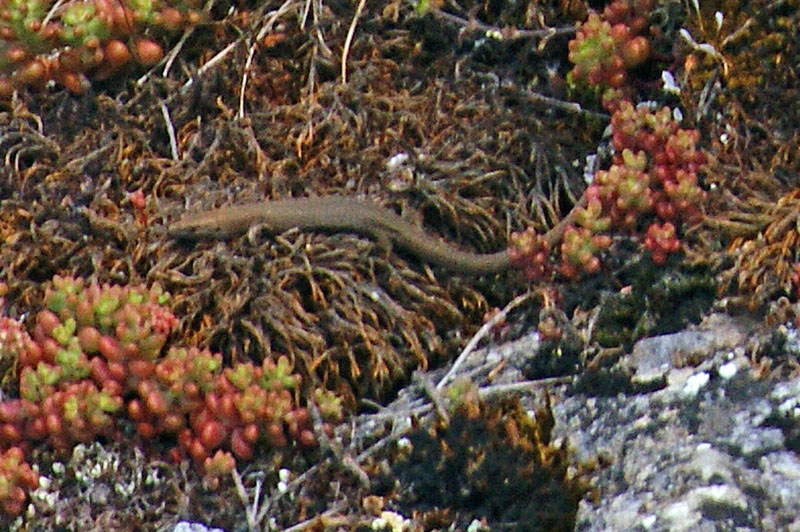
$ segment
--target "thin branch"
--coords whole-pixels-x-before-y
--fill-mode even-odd
[[[334,504],[334,507],[316,516],[300,522],[290,527],[281,530],[278,532],[299,532],[305,529],[309,528],[318,524],[322,525],[320,529],[335,529],[337,525],[341,525],[346,523],[347,519],[332,520],[331,516],[341,511],[343,504],[341,502]]]
[[[181,88],[181,92],[184,92],[193,85],[196,78],[203,77],[207,71],[215,67],[219,63],[234,49],[244,40],[244,37],[240,37],[231,43],[213,57],[202,66],[198,70],[195,76],[186,81]]]
[[[52,6],[41,23],[41,27],[44,28],[46,27],[55,15],[56,12],[58,11],[65,0],[57,0]]]
[[[558,35],[567,35],[575,33],[576,29],[574,26],[555,28],[547,28],[539,30],[527,30],[508,27],[502,28],[485,24],[473,18],[468,20],[442,10],[437,8],[433,8],[429,10],[435,17],[457,24],[467,30],[477,30],[494,36],[503,39],[540,38],[548,39]]]
[[[496,314],[484,324],[470,340],[467,345],[456,360],[448,372],[444,375],[435,388],[439,392],[453,377],[469,355],[474,351],[480,341],[500,322],[505,319],[509,312],[530,298],[533,293],[527,292],[512,300],[503,310]]]
[[[250,501],[240,476],[236,468],[234,468],[231,473],[238,497],[244,506],[248,529],[251,532],[258,532],[258,521],[255,516],[258,514],[258,506],[260,495],[260,480],[256,487],[256,491],[252,505],[251,506]]]
[[[503,88],[507,90],[513,90],[530,101],[537,103],[542,104],[574,114],[578,114],[606,121],[610,121],[610,116],[607,114],[585,109],[580,104],[557,99],[550,97],[531,91],[510,86],[512,84],[504,84]]]
[[[162,74],[163,77],[167,77],[172,65],[188,39],[194,31],[194,27],[189,27],[183,33],[180,39],[167,55],[165,61],[165,65]]]
[[[83,173],[86,166],[100,159],[106,155],[108,151],[114,148],[114,145],[109,140],[106,144],[79,158],[72,160],[63,167],[64,170],[71,173]]]
[[[369,476],[349,454],[343,450],[339,442],[331,439],[325,433],[323,429],[323,421],[317,405],[311,401],[309,408],[312,417],[314,433],[321,449],[326,450],[332,455],[338,465],[341,469],[350,473],[353,477],[357,479],[362,487],[368,488],[370,484]]]
[[[255,519],[256,524],[261,524],[277,502],[287,494],[291,493],[301,485],[307,481],[311,475],[315,473],[320,469],[323,462],[318,462],[296,477],[286,485],[285,489],[277,491],[262,505]]]
[[[537,380],[516,382],[512,383],[500,384],[479,388],[478,393],[480,398],[485,399],[496,396],[503,396],[515,393],[522,393],[541,388],[545,386],[562,384],[566,384],[573,381],[573,377],[568,376],[558,377],[545,378]]]
[[[418,372],[414,372],[412,379],[413,381],[421,386],[427,396],[433,404],[439,418],[447,424],[450,422],[450,418],[443,400],[439,391],[439,389],[433,387],[432,383],[423,375]]]
[[[347,85],[347,61],[352,41],[358,20],[362,13],[366,2],[366,0],[360,0],[350,25],[343,47],[341,63],[341,69],[342,85]]]
[[[257,34],[256,39],[258,41],[262,40],[273,28],[279,17],[285,13],[294,5],[296,0],[287,0],[275,11],[271,12],[265,21],[262,27]]]
[[[300,30],[306,30],[306,24],[310,10],[311,10],[312,0],[306,0],[302,14],[300,24]]]
[[[250,69],[256,48],[256,44],[254,42],[250,47],[247,59],[243,70],[242,82],[240,90],[238,117],[240,120],[245,118],[245,99],[246,87],[248,82]]]
[[[174,127],[172,123],[167,105],[162,101],[159,103],[166,127],[169,138],[172,157],[175,161],[179,160],[177,141]]]

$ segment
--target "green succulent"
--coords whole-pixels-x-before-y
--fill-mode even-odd
[[[109,38],[111,31],[109,23],[100,16],[94,3],[76,3],[68,6],[60,18],[63,26],[63,31],[61,36],[64,42],[73,46],[78,46],[86,44],[91,39],[96,39],[99,41],[103,41]]]

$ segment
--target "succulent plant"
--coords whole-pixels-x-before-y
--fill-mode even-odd
[[[221,355],[196,348],[171,347],[162,355],[168,337],[178,321],[164,304],[169,298],[156,284],[152,288],[89,284],[80,279],[56,276],[44,292],[45,309],[35,316],[32,336],[18,321],[0,316],[0,358],[15,359],[19,366],[19,398],[0,401],[0,449],[6,453],[6,463],[0,456],[0,508],[7,513],[19,514],[34,478],[23,458],[35,445],[46,444],[58,451],[67,451],[78,442],[89,442],[100,436],[121,440],[121,422],[125,417],[134,423],[143,445],[160,436],[159,441],[175,441],[170,456],[178,461],[189,456],[204,474],[204,484],[218,483],[235,465],[235,459],[248,460],[254,456],[258,443],[280,449],[294,442],[301,447],[316,446],[309,410],[297,404],[293,392],[300,382],[287,357],[265,360],[260,366],[243,362],[224,369]],[[337,423],[342,419],[341,399],[331,392],[317,389],[312,396],[326,424]]]
[[[514,266],[523,270],[527,278],[531,280],[544,279],[552,273],[550,254],[550,244],[548,239],[543,235],[538,234],[533,228],[529,228],[524,231],[512,233],[510,241],[509,252],[511,262]]]
[[[582,206],[576,207],[573,224],[567,224],[561,236],[559,273],[570,280],[582,273],[595,274],[601,266],[598,254],[610,245],[612,234],[630,235],[641,240],[656,264],[664,264],[668,255],[682,249],[678,235],[681,225],[695,223],[701,219],[706,193],[700,186],[697,173],[707,159],[697,146],[700,136],[698,130],[682,129],[667,106],[654,111],[645,106],[634,107],[629,100],[614,101],[611,121],[612,143],[615,151],[610,168],[596,172],[591,183],[584,193]],[[512,235],[510,253],[512,263],[524,269],[530,278],[539,279],[552,273],[549,242],[545,235],[538,235],[531,229]]]
[[[12,447],[0,453],[0,510],[7,515],[17,515],[22,512],[23,506],[27,498],[27,491],[38,488],[39,477],[24,460],[24,454],[20,448]]]
[[[51,79],[74,93],[84,92],[90,84],[90,78],[104,79],[116,73],[132,60],[143,66],[153,66],[163,58],[163,46],[149,34],[162,34],[200,23],[204,19],[194,1],[124,0],[70,0],[54,8],[55,0],[0,0],[0,100],[9,98],[15,89],[25,86],[41,90]]]
[[[578,28],[575,39],[569,41],[569,60],[575,65],[568,76],[568,82],[573,85],[583,83],[593,87],[620,89],[628,83],[628,71],[647,60],[651,51],[651,43],[644,33],[648,26],[647,17],[653,4],[652,0],[615,0],[604,9],[602,14],[592,12]]]

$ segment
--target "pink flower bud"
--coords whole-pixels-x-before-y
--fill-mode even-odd
[[[15,71],[15,77],[17,81],[26,85],[35,86],[42,86],[47,80],[48,72],[43,60],[39,59],[35,59],[30,61]]]
[[[161,18],[161,22],[165,29],[172,31],[180,28],[182,21],[182,17],[181,12],[174,8],[164,8],[160,13]]]

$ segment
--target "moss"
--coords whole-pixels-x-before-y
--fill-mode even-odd
[[[650,260],[642,260],[634,268],[630,290],[617,293],[607,298],[601,305],[593,339],[604,347],[624,346],[628,350],[635,341],[643,337],[674,332],[699,321],[704,311],[708,309],[715,296],[715,285],[708,267],[683,265],[671,262],[665,267],[655,267]]]
[[[567,450],[549,441],[554,421],[548,405],[538,410],[533,418],[527,414],[518,401],[508,400],[493,405],[481,403],[468,390],[447,423],[440,420],[433,425],[420,427],[409,435],[411,450],[396,460],[393,467],[394,475],[407,490],[401,494],[402,514],[409,514],[411,509],[420,511],[420,519],[446,512],[463,528],[474,519],[484,519],[490,528],[500,524],[516,531],[573,531],[578,503],[587,490],[582,479],[567,474]]]

